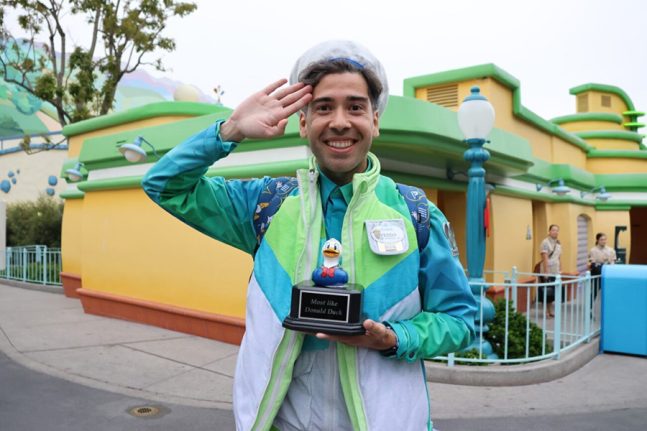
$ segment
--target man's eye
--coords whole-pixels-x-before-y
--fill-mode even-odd
[[[325,112],[330,111],[330,106],[328,105],[317,105],[315,109],[318,112]]]
[[[350,110],[353,111],[362,111],[364,109],[363,105],[359,104],[354,104],[350,106]]]

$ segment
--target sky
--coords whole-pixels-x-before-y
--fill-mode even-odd
[[[521,101],[524,106],[546,119],[575,112],[575,97],[569,94],[569,88],[589,82],[615,85],[627,92],[638,110],[647,111],[647,3],[643,0],[533,0],[521,1],[498,0],[480,1],[464,0],[426,1],[402,0],[385,2],[356,0],[297,1],[293,0],[270,1],[254,0],[213,1],[197,0],[198,11],[187,17],[171,19],[165,34],[176,40],[176,51],[163,54],[163,61],[168,70],[164,74],[152,73],[195,85],[208,94],[218,85],[224,87],[223,104],[234,107],[249,95],[281,77],[287,78],[296,59],[311,46],[329,39],[352,39],[369,48],[382,62],[387,72],[391,95],[401,95],[404,78],[492,62],[521,81]],[[82,44],[83,23],[68,22],[67,28],[74,41]]]

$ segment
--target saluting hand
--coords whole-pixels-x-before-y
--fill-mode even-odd
[[[234,111],[228,120],[222,124],[220,131],[221,138],[225,141],[239,142],[246,138],[271,138],[283,135],[289,117],[309,103],[312,98],[312,87],[299,83],[283,87],[288,80],[282,79],[268,86],[263,90],[254,94],[243,101]]]

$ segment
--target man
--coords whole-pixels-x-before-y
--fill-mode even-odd
[[[254,255],[254,267],[247,293],[246,331],[238,357],[234,387],[234,411],[238,430],[428,430],[432,424],[422,358],[444,354],[466,347],[473,338],[475,303],[455,252],[443,232],[447,221],[434,205],[429,203],[431,217],[430,240],[420,252],[416,246],[416,235],[407,205],[391,179],[381,176],[379,160],[369,152],[373,139],[379,135],[379,119],[388,98],[387,80],[381,65],[365,48],[351,42],[332,41],[313,47],[297,61],[288,87],[282,79],[242,102],[226,121],[221,121],[172,150],[153,167],[142,182],[149,196],[169,212],[204,233]],[[300,135],[308,140],[313,154],[309,168],[297,172],[298,187],[284,200],[259,245],[252,224],[256,205],[270,178],[242,181],[203,177],[208,167],[248,138],[270,138],[282,135],[289,116],[299,111]],[[365,335],[338,338],[324,334],[308,335],[282,328],[282,321],[289,314],[291,285],[310,278],[312,272],[321,262],[320,244],[333,237],[343,244],[341,263],[352,282],[364,286]],[[379,254],[370,247],[365,220],[386,220],[405,235],[409,247],[394,255]]]

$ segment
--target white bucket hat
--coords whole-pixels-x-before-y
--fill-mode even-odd
[[[364,68],[371,71],[379,80],[382,86],[382,91],[379,96],[375,108],[380,117],[386,106],[388,98],[388,84],[386,74],[382,65],[377,58],[372,55],[366,48],[354,42],[346,40],[331,40],[319,44],[309,49],[298,59],[293,68],[289,80],[291,85],[300,81],[302,72],[311,65],[318,62],[329,60],[345,60],[355,65],[359,68]]]

